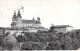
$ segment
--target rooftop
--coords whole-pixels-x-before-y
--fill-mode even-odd
[[[71,27],[73,26],[65,25],[54,25],[56,26],[51,26],[57,28],[62,28]]]
[[[34,24],[39,24],[41,23],[36,20],[23,20],[22,19],[23,23]]]

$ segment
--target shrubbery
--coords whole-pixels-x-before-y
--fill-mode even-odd
[[[80,48],[80,34],[78,33],[78,35],[74,33],[59,34],[59,33],[56,33],[54,34],[53,32],[48,32],[48,33],[41,32],[42,33],[38,32],[38,33],[24,33],[25,35],[23,37],[24,37],[24,39],[23,38],[20,38],[24,40],[25,39],[25,41],[22,41],[27,43],[28,41],[32,41],[33,44],[35,44],[35,45],[32,45],[31,43],[28,43],[28,45],[27,45],[24,43],[24,45],[22,45],[22,51],[23,49],[28,49],[31,50],[31,49],[34,49],[35,50],[36,49],[36,50],[39,49],[39,50],[46,49],[46,50],[75,50],[77,49]],[[41,45],[39,45],[33,42],[41,43],[42,42],[44,46],[44,47],[40,48],[41,47]],[[46,43],[48,42],[48,44],[47,45],[44,45]],[[28,46],[30,47],[28,48]],[[25,48],[23,48],[24,46]],[[29,45],[29,44],[31,44]],[[36,45],[36,46],[35,45]],[[34,46],[35,46],[35,47]],[[40,48],[40,49],[39,48]]]
[[[51,32],[39,32],[37,33],[22,33],[25,35],[19,35],[18,37],[14,37],[17,39],[17,42],[22,43],[23,43],[21,46],[21,50],[75,50],[79,48],[80,48],[80,33],[75,32],[77,33],[74,32],[70,33],[71,32],[63,34],[62,34]],[[9,40],[11,41],[7,40],[7,41],[8,41],[10,42],[5,42],[6,40],[3,41],[1,42],[0,43],[3,43],[0,45],[4,48],[10,49],[9,50],[13,48],[13,43],[10,43],[15,41],[13,41]],[[9,34],[8,32],[7,34]],[[5,36],[6,36],[6,35],[5,34]],[[9,38],[8,37],[8,39],[9,39]]]

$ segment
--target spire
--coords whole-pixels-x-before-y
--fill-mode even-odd
[[[20,8],[19,10],[18,8],[18,12],[17,17],[20,17],[21,18]]]
[[[16,11],[14,9],[14,13],[13,18],[16,18]]]
[[[20,14],[20,9],[18,9],[18,14]]]

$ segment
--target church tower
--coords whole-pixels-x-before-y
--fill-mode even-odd
[[[12,28],[16,26],[17,20],[16,11],[14,9],[14,14],[12,18],[11,28],[12,26]]]
[[[20,9],[18,9],[18,13],[17,16],[18,18],[22,18],[20,11]]]
[[[18,21],[15,19],[17,18],[16,13],[16,11],[14,9],[14,14],[12,18],[12,22]]]
[[[13,28],[19,28],[22,22],[22,17],[20,11],[20,9],[18,9],[18,11],[17,16],[15,10],[14,12],[14,16],[13,14],[11,26]]]
[[[20,9],[18,9],[17,20],[18,18],[18,23],[22,23],[22,17],[20,11]]]

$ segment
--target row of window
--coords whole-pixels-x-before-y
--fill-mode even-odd
[[[41,25],[37,24],[19,24],[15,26],[22,27],[39,27]]]
[[[66,31],[66,28],[62,28],[58,29],[55,29],[55,31],[58,31],[61,32],[59,31],[64,32]]]

